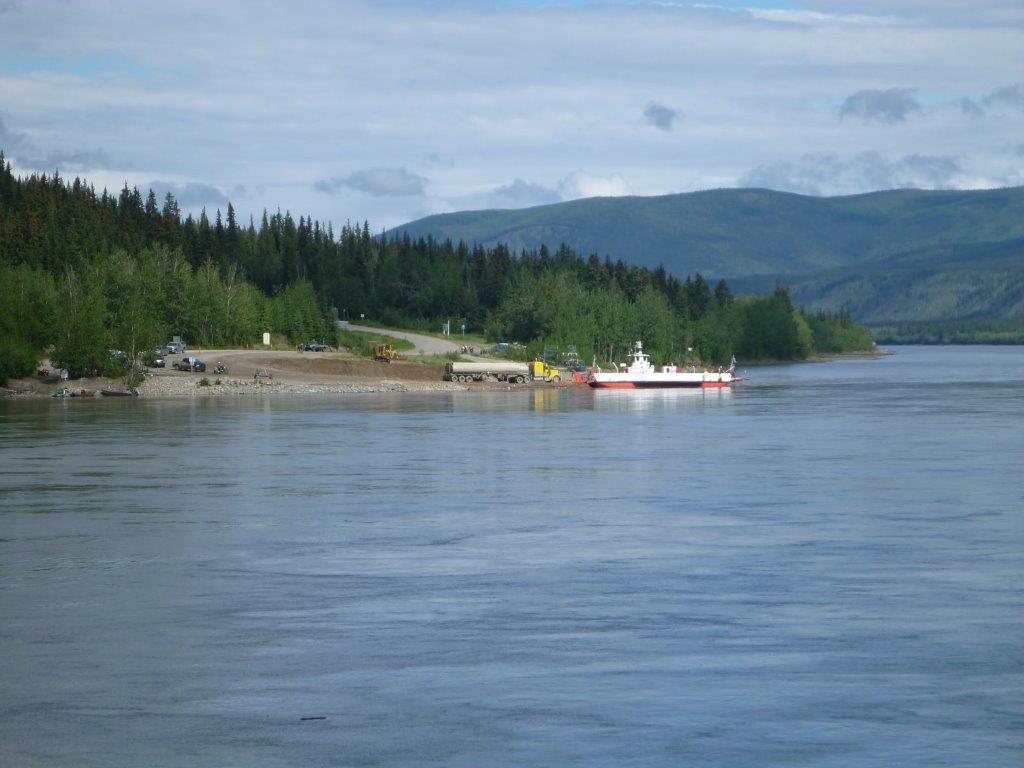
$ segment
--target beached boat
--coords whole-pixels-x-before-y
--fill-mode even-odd
[[[141,394],[138,388],[134,387],[128,390],[120,390],[102,389],[100,392],[103,397],[121,397],[138,396]]]
[[[728,369],[708,370],[682,369],[675,365],[665,365],[658,369],[650,362],[650,358],[643,350],[642,343],[637,341],[630,353],[630,363],[611,373],[594,368],[587,380],[588,385],[594,388],[627,389],[650,388],[710,388],[730,386],[733,382],[743,380],[734,375],[736,362],[734,358]]]

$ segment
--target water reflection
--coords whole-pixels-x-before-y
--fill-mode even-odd
[[[721,407],[730,403],[733,398],[733,392],[729,388],[689,389],[593,390],[593,409],[600,411],[629,412],[694,410]]]

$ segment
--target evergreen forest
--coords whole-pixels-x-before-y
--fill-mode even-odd
[[[369,323],[436,330],[445,319],[498,341],[517,341],[534,351],[573,343],[584,359],[623,359],[631,342],[642,338],[655,361],[725,364],[734,355],[744,361],[802,359],[815,352],[838,352],[871,348],[871,335],[846,313],[807,313],[795,307],[781,285],[766,296],[735,296],[723,280],[712,286],[699,274],[681,279],[660,267],[653,269],[578,253],[568,246],[512,251],[501,243],[491,246],[371,232],[369,224],[346,224],[336,233],[330,225],[278,211],[240,222],[230,202],[224,212],[184,214],[171,193],[162,198],[125,186],[117,195],[98,191],[84,180],[41,174],[17,177],[0,151],[0,379],[29,374],[44,354],[75,377],[108,371],[113,349],[133,361],[174,334],[197,346],[253,346],[265,330],[285,336],[293,344],[317,338],[335,339],[336,319],[365,317]]]

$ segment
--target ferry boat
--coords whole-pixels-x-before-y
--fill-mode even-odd
[[[743,380],[734,376],[736,363],[735,357],[727,370],[720,368],[716,371],[681,370],[677,365],[665,365],[658,370],[650,361],[649,355],[644,352],[641,341],[637,341],[630,353],[630,364],[618,368],[615,372],[607,372],[595,367],[586,382],[593,388],[637,389],[642,388],[717,388],[730,386],[733,382]]]

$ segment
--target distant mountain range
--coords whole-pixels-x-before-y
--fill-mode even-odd
[[[810,308],[849,308],[860,321],[872,323],[1024,317],[1024,187],[978,191],[899,190],[832,198],[813,197],[760,189],[729,189],[651,197],[590,198],[524,209],[471,211],[431,216],[394,228],[393,232],[490,245],[501,242],[516,250],[568,244],[585,255],[592,253],[654,268],[660,264],[679,277],[700,272],[710,278],[724,277],[739,291],[765,291],[778,281],[789,285],[795,301]]]

